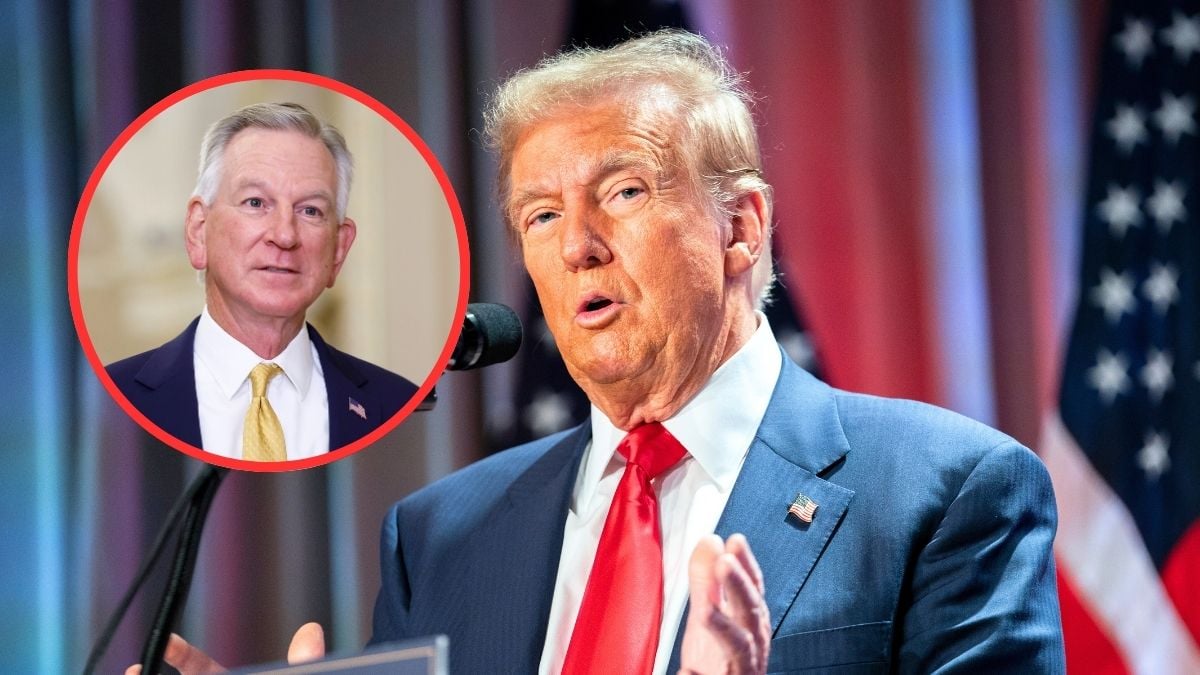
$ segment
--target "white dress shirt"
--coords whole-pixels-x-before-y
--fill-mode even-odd
[[[243,458],[242,448],[244,420],[251,401],[250,371],[264,360],[229,334],[215,322],[205,306],[196,330],[194,345],[194,367],[202,445],[206,452],[237,459]],[[328,406],[324,376],[318,355],[306,328],[302,328],[277,357],[265,362],[278,364],[284,372],[272,378],[267,385],[267,398],[283,429],[288,460],[307,458],[329,451]]]
[[[781,354],[765,316],[758,314],[758,328],[749,341],[715,372],[703,389],[679,412],[662,424],[687,448],[689,455],[678,465],[653,481],[659,505],[663,543],[664,587],[663,619],[654,669],[658,675],[666,671],[688,596],[688,561],[701,536],[714,532],[749,448],[764,415],[782,367]],[[594,405],[591,414],[592,440],[582,459],[565,525],[562,548],[539,673],[548,674],[561,672],[609,507],[626,462],[615,449],[627,433],[617,427]]]

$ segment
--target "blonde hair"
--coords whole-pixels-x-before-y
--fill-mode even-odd
[[[207,131],[201,144],[197,184],[192,195],[211,205],[216,196],[223,168],[224,151],[237,133],[249,128],[297,131],[310,138],[320,140],[330,152],[335,162],[337,182],[335,200],[335,207],[338,222],[344,219],[353,172],[353,159],[342,134],[333,126],[322,121],[301,105],[294,103],[262,103],[244,107],[213,124]]]
[[[673,93],[671,112],[679,123],[681,135],[678,151],[714,213],[730,217],[738,200],[752,192],[762,193],[770,220],[773,188],[764,180],[761,153],[751,109],[753,101],[741,75],[732,68],[719,50],[701,36],[677,29],[666,29],[635,38],[607,49],[583,48],[548,57],[532,68],[517,72],[500,86],[485,113],[484,134],[488,147],[497,153],[499,161],[497,189],[502,204],[508,192],[512,157],[518,137],[529,127],[561,114],[563,104],[581,107],[623,99],[635,108],[643,108],[662,99],[638,97],[651,89]],[[763,304],[773,278],[768,226],[760,261],[754,268],[752,292]]]

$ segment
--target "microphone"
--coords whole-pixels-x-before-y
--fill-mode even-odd
[[[470,303],[467,308],[462,331],[447,366],[447,370],[458,371],[480,368],[509,360],[517,353],[522,341],[522,325],[516,313],[506,305],[490,303]]]

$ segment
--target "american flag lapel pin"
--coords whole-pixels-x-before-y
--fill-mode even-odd
[[[804,523],[811,523],[818,505],[815,501],[802,493],[797,494],[788,509],[788,514],[792,515]]]
[[[360,403],[351,397],[349,400],[349,411],[353,412],[365,421],[367,418],[365,407]]]

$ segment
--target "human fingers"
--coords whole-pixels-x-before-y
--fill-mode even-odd
[[[169,638],[163,658],[165,662],[180,671],[181,675],[196,675],[206,673],[223,672],[227,670],[201,650],[189,644],[178,634],[172,633]]]
[[[765,666],[766,655],[769,650],[771,629],[769,611],[762,593],[740,559],[726,552],[717,560],[717,575],[725,596],[724,612],[732,622],[747,632],[754,644],[750,652],[755,664],[760,662]]]
[[[731,554],[725,553],[717,559],[717,579],[724,592],[724,602],[721,608],[736,623],[753,632],[756,636],[762,633],[763,626],[768,623],[768,610],[763,596],[740,561]]]
[[[759,620],[754,632],[763,653],[769,650],[772,629],[769,610],[765,597],[765,583],[763,574],[750,546],[744,535],[738,533],[731,536],[726,542],[726,551],[735,557],[751,580],[757,592],[753,614],[757,616]]]
[[[319,659],[325,655],[325,645],[323,629],[320,624],[312,621],[301,626],[294,635],[287,652],[287,660],[289,664],[300,664]]]
[[[706,672],[742,675],[765,673],[766,654],[761,654],[758,642],[752,631],[741,625],[727,614],[711,607],[709,612],[702,619],[707,632],[717,647],[716,652],[721,655],[717,662],[704,663],[705,667],[696,669],[695,672]]]
[[[744,535],[740,533],[735,533],[728,538],[725,543],[725,550],[739,560],[760,593],[765,593],[764,579],[759,565]]]
[[[709,534],[701,538],[694,549],[689,562],[689,587],[691,611],[710,605],[719,605],[721,601],[721,590],[716,577],[716,561],[724,549],[724,543],[716,534]]]
[[[724,543],[717,535],[706,535],[696,545],[689,560],[689,589],[690,597],[688,614],[681,646],[681,672],[689,675],[725,672],[715,664],[722,664],[725,660],[722,648],[713,637],[706,624],[719,603],[721,592],[715,576],[715,562],[724,549]]]

